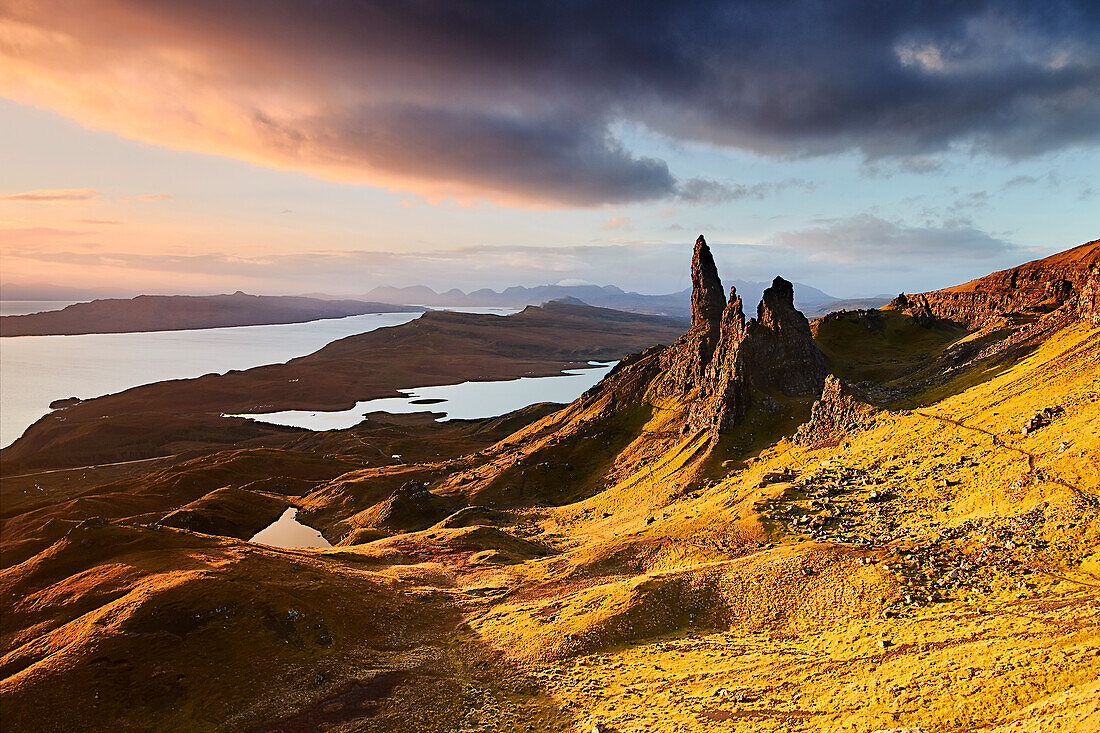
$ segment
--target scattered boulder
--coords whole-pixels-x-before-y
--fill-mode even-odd
[[[1021,429],[1021,434],[1025,436],[1034,431],[1050,424],[1053,419],[1064,411],[1062,407],[1058,406],[1051,406],[1035,413]]]
[[[764,474],[758,484],[758,487],[763,487],[772,484],[792,481],[798,475],[795,471],[789,468],[784,468],[777,471],[768,472]]]

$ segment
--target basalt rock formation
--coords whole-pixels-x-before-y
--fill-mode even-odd
[[[726,304],[723,289],[712,254],[701,234],[695,245],[691,268],[692,287],[691,306],[691,329],[670,348],[661,360],[662,369],[667,375],[663,392],[669,394],[684,393],[701,386],[705,378],[706,367],[710,363],[721,336],[721,323]]]
[[[930,318],[947,320],[973,328],[990,325],[1012,314],[1037,315],[1054,314],[1061,320],[1081,319],[1093,323],[1100,323],[1100,240],[1096,240],[1043,259],[1033,261],[946,289],[913,295],[900,295],[890,305],[926,322]]]
[[[820,393],[828,372],[824,356],[814,342],[808,321],[794,306],[793,284],[778,276],[764,292],[755,318],[746,322],[742,301],[732,288],[727,303],[710,249],[701,235],[696,243],[692,266],[692,329],[660,356],[662,378],[658,392],[664,395],[691,394],[693,398],[688,424],[691,428],[721,431],[741,422],[754,398],[766,401],[772,395],[800,396]]]
[[[842,437],[847,434],[869,429],[875,425],[878,410],[870,404],[870,399],[859,390],[834,375],[828,375],[820,398],[813,404],[810,420],[798,428],[793,440],[796,444],[818,448],[837,444]]]

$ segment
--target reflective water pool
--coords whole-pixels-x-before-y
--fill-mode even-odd
[[[332,546],[321,534],[318,530],[300,523],[296,518],[299,509],[290,506],[276,521],[252,537],[249,541],[271,546],[288,548],[299,547],[311,547],[328,548]]]
[[[438,421],[495,417],[540,402],[570,403],[603,378],[616,362],[590,362],[591,368],[567,370],[561,375],[542,377],[526,377],[510,380],[474,382],[397,390],[407,396],[361,401],[349,410],[328,412],[322,411],[292,410],[259,414],[226,415],[226,417],[242,417],[267,423],[323,431],[349,428],[363,421],[366,414],[372,412],[403,414],[418,412],[443,413]]]

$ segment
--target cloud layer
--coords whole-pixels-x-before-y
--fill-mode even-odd
[[[81,189],[39,189],[17,193],[0,195],[0,201],[8,201],[38,203],[65,203],[97,200],[102,195],[96,189],[83,188]]]
[[[938,164],[928,156],[955,147],[1014,158],[1099,141],[1100,124],[1100,6],[1090,2],[954,2],[922,0],[907,3],[726,1],[517,3],[510,0],[440,3],[262,0],[172,0],[143,4],[124,0],[30,0],[0,7],[0,92],[22,102],[48,106],[82,122],[155,143],[242,158],[259,164],[463,200],[489,199],[508,204],[584,206],[661,199],[706,203],[758,195],[752,189],[676,175],[664,161],[628,148],[614,133],[624,121],[678,141],[702,142],[782,157],[858,151],[870,160],[896,156],[906,166],[933,171]]]
[[[154,287],[179,292],[181,288],[208,292],[219,287],[273,293],[318,291],[356,296],[376,285],[427,285],[440,290],[544,284],[572,280],[609,284],[649,293],[675,292],[690,286],[691,235],[681,243],[647,242],[547,247],[477,246],[414,252],[376,251],[315,251],[251,256],[231,253],[187,254],[118,252],[86,242],[78,232],[32,229],[7,230],[9,266],[28,262],[33,270],[68,277],[65,283],[86,286],[138,282],[145,292]],[[1026,260],[1030,252],[965,225],[914,226],[863,215],[825,222],[819,226],[777,234],[764,245],[711,242],[723,277],[764,282],[779,274],[840,296],[931,289],[959,283]]]

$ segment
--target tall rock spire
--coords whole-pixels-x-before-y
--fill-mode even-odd
[[[819,395],[828,372],[825,358],[816,345],[807,319],[794,307],[793,284],[778,276],[764,292],[755,318],[746,322],[742,300],[731,287],[728,305],[710,250],[702,236],[696,242],[692,264],[692,329],[661,355],[662,374],[658,393],[692,395],[687,423],[691,428],[723,431],[746,420],[751,404],[776,405],[774,395]]]
[[[716,330],[720,325],[723,312],[726,306],[726,300],[723,289],[713,257],[704,237],[700,234],[695,245],[691,269],[692,284],[691,307],[691,325],[693,330]]]

